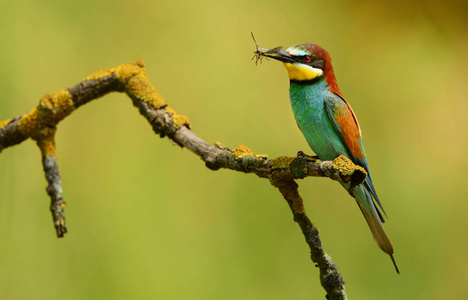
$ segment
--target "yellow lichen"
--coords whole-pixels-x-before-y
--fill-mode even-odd
[[[236,159],[240,159],[250,155],[264,160],[268,159],[266,154],[256,154],[251,150],[245,146],[244,145],[240,145],[233,150],[233,154]]]
[[[57,123],[70,114],[74,109],[74,104],[68,91],[64,90],[56,93],[52,93],[42,96],[37,107],[33,109],[28,113],[22,116],[21,120],[18,123],[18,128],[21,133],[34,139],[39,139],[44,136],[48,135],[48,128],[54,127]]]
[[[139,59],[138,61],[128,64],[117,67],[116,73],[118,80],[124,84],[126,93],[137,98],[142,100],[150,104],[154,107],[158,109],[167,106],[167,102],[163,98],[155,89],[148,79],[145,71],[143,62]]]
[[[341,155],[334,159],[333,164],[333,168],[338,171],[343,175],[345,176],[349,176],[353,174],[356,168],[356,167],[352,161],[348,158],[343,155]]]
[[[37,141],[37,144],[41,151],[43,157],[50,156],[56,156],[55,148],[54,133],[55,132],[51,132],[51,134]]]
[[[255,154],[254,152],[245,146],[244,145],[240,145],[233,150],[233,154],[236,159],[239,159],[244,157],[248,155],[250,155],[254,156]]]
[[[338,171],[341,175],[346,176],[351,176],[357,170],[367,175],[367,173],[364,168],[358,165],[356,165],[348,158],[343,155],[339,155],[333,162],[333,168]]]
[[[21,133],[26,136],[31,136],[34,131],[38,128],[38,124],[37,119],[38,119],[37,114],[37,108],[33,108],[30,112],[22,116],[21,120],[18,123],[18,128]]]
[[[123,64],[117,67],[99,71],[88,76],[85,80],[98,79],[111,74],[115,72],[118,79],[123,85],[126,93],[130,96],[133,96],[146,102],[158,109],[167,106],[167,102],[163,98],[155,89],[148,79],[144,68],[144,64],[142,60],[138,60],[129,64]]]
[[[6,120],[4,121],[0,121],[0,129],[1,129],[7,125],[10,121],[11,120]],[[0,152],[1,152],[3,148],[4,150],[4,148],[1,144],[0,147]]]
[[[295,158],[293,157],[281,156],[271,160],[271,167],[274,169],[279,168],[283,168],[288,165],[292,163],[292,162]]]
[[[181,126],[186,126],[189,128],[191,128],[190,122],[188,117],[184,115],[177,114],[173,108],[169,106],[167,106],[166,109],[166,113],[168,113],[173,121],[177,129],[183,127]]]
[[[53,122],[57,123],[64,118],[70,114],[74,109],[74,105],[73,101],[69,92],[65,90],[58,92],[44,95],[40,100],[39,107],[39,113],[43,114],[44,118],[46,116]]]
[[[219,149],[222,149],[223,150],[228,148],[220,142],[218,141],[217,140],[214,144],[215,147]]]
[[[104,70],[101,70],[90,75],[83,80],[89,80],[98,79],[107,76],[115,72],[120,66],[119,67],[115,67]]]
[[[175,111],[171,106],[167,106],[165,109],[166,113],[174,115],[175,114],[177,113]]]
[[[0,121],[0,129],[6,126],[10,121],[11,120],[6,120],[4,121]]]
[[[181,128],[182,126],[186,126],[189,128],[191,127],[190,124],[189,118],[187,116],[178,114],[174,114],[172,117],[172,119],[177,128]]]

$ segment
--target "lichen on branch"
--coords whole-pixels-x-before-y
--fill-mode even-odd
[[[147,77],[143,62],[139,60],[129,64],[125,64],[94,73],[77,84],[59,92],[47,94],[40,98],[39,105],[28,113],[0,122],[0,151],[20,143],[29,138],[35,140],[41,152],[43,167],[48,184],[47,191],[51,199],[51,211],[57,236],[62,237],[67,231],[64,214],[65,204],[62,193],[62,183],[57,161],[54,137],[59,123],[82,105],[112,92],[125,92],[131,99],[133,104],[147,120],[155,133],[162,137],[167,137],[176,144],[189,150],[200,157],[211,170],[228,169],[246,173],[253,173],[259,177],[268,179],[281,193],[286,200],[311,250],[311,258],[320,267],[321,281],[329,299],[345,299],[344,282],[331,259],[324,251],[317,230],[307,217],[302,199],[299,194],[296,180],[311,176],[326,177],[342,182],[351,182],[351,186],[357,186],[365,180],[367,173],[344,156],[339,157],[333,161],[320,161],[300,155],[293,157],[282,156],[269,160],[267,155],[255,153],[244,145],[231,149],[217,142],[213,145],[200,138],[192,131],[188,117],[177,113],[156,90]]]

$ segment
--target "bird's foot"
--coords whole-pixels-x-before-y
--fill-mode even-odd
[[[307,161],[314,162],[318,160],[320,160],[320,159],[317,155],[313,156],[310,156],[306,154],[302,151],[298,151],[297,156],[297,157],[301,157],[306,159]]]

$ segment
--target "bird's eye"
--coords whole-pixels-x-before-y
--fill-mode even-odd
[[[305,56],[303,59],[303,61],[307,63],[311,61],[311,58],[309,56]]]

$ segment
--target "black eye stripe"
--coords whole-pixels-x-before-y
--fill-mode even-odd
[[[315,56],[311,55],[299,55],[301,56],[296,56],[296,58],[297,60],[302,62],[308,57],[310,58],[310,62],[311,62],[317,59]]]
[[[313,55],[301,55],[299,56],[295,56],[295,60],[300,63],[312,66],[312,67],[317,68],[324,70],[325,68],[325,61]],[[310,58],[310,61],[306,62],[305,60],[307,56],[308,57]]]

